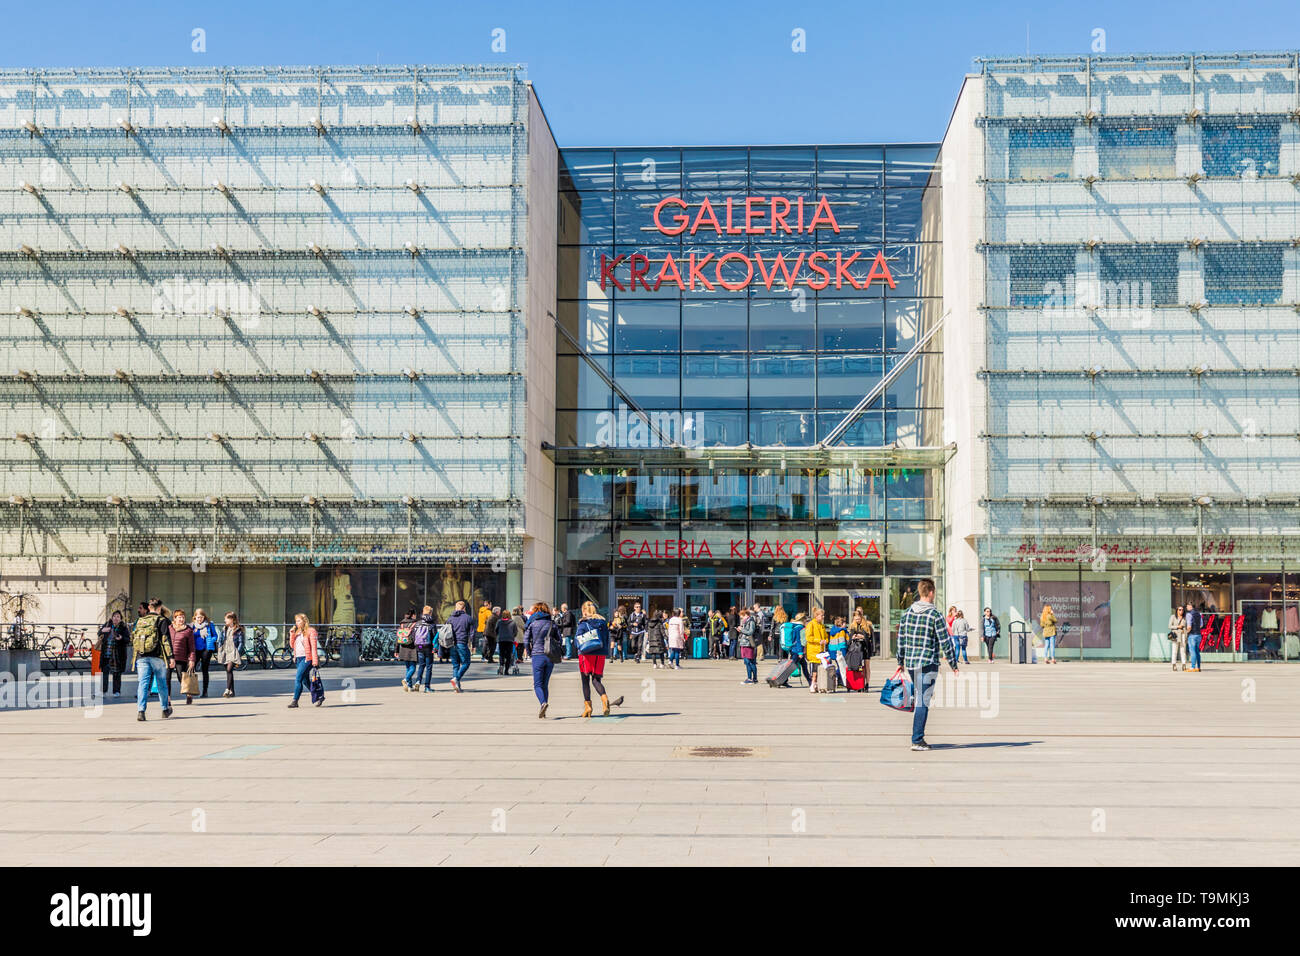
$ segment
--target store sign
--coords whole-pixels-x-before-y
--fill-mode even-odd
[[[789,257],[784,253],[766,254],[759,252],[689,253],[683,258],[668,252],[656,265],[643,253],[600,256],[600,290],[605,291],[611,286],[621,292],[657,291],[667,283],[680,291],[715,290],[739,291],[757,284],[770,291],[775,281],[790,289],[801,283],[814,290],[851,288],[865,291],[877,280],[892,289],[897,287],[883,252],[877,251],[864,278],[858,275],[866,261],[862,250],[849,254],[819,250]],[[766,196],[728,197],[716,204],[707,197],[698,203],[689,203],[680,195],[663,198],[654,208],[652,220],[655,231],[666,237],[697,236],[702,232],[720,236],[807,236],[810,244],[820,229],[839,235],[842,229],[826,196],[809,203],[802,197]]]
[[[849,539],[818,541],[799,539],[728,539],[727,550],[723,550],[722,542],[703,539],[645,539],[625,538],[618,541],[619,556],[625,559],[645,558],[668,559],[686,558],[693,559],[728,557],[738,560],[758,559],[791,560],[802,557],[830,560],[881,560],[881,553],[875,540]]]

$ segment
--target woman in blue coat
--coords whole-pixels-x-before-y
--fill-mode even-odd
[[[548,642],[558,650],[560,638],[558,627],[552,619],[550,609],[545,602],[537,602],[532,607],[523,631],[523,643],[528,647],[532,666],[535,693],[540,705],[538,717],[544,720],[549,704],[549,680],[555,664],[548,655]]]
[[[606,621],[598,612],[593,602],[587,600],[581,607],[582,617],[575,631],[574,642],[577,649],[584,701],[583,717],[591,717],[593,712],[591,700],[591,688],[593,684],[601,697],[604,717],[609,715],[611,706],[620,706],[625,698],[621,696],[611,703],[601,680],[610,644],[610,635]]]

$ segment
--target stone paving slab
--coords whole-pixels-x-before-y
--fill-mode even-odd
[[[10,865],[128,865],[152,853],[176,865],[755,865],[898,863],[909,865],[1214,865],[1224,860],[1295,865],[1300,858],[1300,667],[1213,664],[1200,674],[1176,674],[1158,664],[972,665],[931,714],[928,755],[909,751],[910,716],[881,708],[874,695],[824,694],[741,685],[742,667],[729,662],[691,662],[680,672],[612,662],[605,682],[628,699],[615,720],[583,719],[576,668],[564,663],[552,681],[552,719],[538,721],[530,674],[501,677],[476,661],[460,696],[447,691],[442,667],[433,695],[403,694],[394,667],[326,668],[327,706],[288,711],[289,671],[239,673],[237,698],[202,698],[164,722],[154,700],[145,723],[135,721],[134,678],[126,677],[123,697],[89,708],[0,710],[0,859]]]

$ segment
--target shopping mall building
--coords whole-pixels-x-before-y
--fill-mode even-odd
[[[31,620],[90,622],[145,595],[275,623],[302,609],[320,623],[389,625],[412,606],[568,600],[699,608],[760,602],[841,614],[858,605],[889,628],[927,575],[971,617],[991,605],[1008,628],[1051,603],[1066,627],[1060,653],[1090,658],[1163,659],[1171,604],[1189,601],[1216,615],[1207,645],[1227,659],[1300,658],[1300,70],[1290,53],[982,60],[964,80],[941,143],[768,146],[559,148],[519,66],[0,71],[0,312],[11,344],[0,409],[0,586]]]

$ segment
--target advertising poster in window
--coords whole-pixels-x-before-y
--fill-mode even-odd
[[[1080,582],[1076,580],[1058,581],[1045,581],[1036,579],[1025,584],[1026,605],[1036,632],[1044,605],[1050,605],[1057,620],[1057,648],[1082,646],[1086,648],[1111,648],[1110,583],[1104,581]]]

